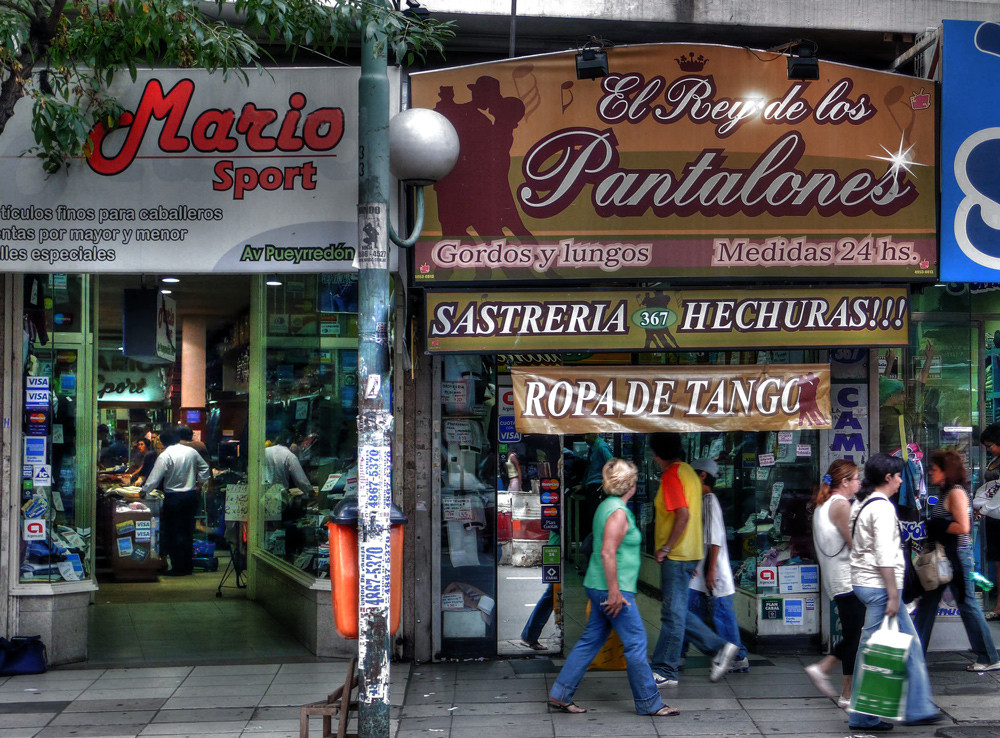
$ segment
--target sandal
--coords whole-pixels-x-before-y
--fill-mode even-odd
[[[985,614],[984,616],[986,621],[995,621],[1000,620],[1000,612],[993,611]]]
[[[648,715],[654,717],[671,716],[675,716],[679,715],[679,709],[674,707],[664,706],[657,711]]]
[[[537,651],[547,650],[547,647],[543,645],[538,642],[530,643],[526,639],[521,639],[521,644],[526,647],[530,648]]]
[[[580,706],[572,702],[567,703],[563,703],[550,698],[547,704],[549,711],[553,710],[569,714],[579,714],[586,713],[587,709]]]

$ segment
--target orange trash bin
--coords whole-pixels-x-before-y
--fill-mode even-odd
[[[357,639],[359,631],[358,605],[359,587],[358,552],[358,514],[357,497],[351,496],[343,499],[334,509],[328,524],[329,536],[330,569],[334,623],[338,634],[345,639]],[[404,531],[407,518],[394,503],[390,511],[390,634],[396,633],[399,628],[401,612],[401,589]]]

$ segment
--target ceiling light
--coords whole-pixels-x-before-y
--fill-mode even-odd
[[[268,286],[281,286],[282,282],[278,280],[274,279],[269,279],[264,283]]]
[[[172,294],[172,290],[166,289],[161,289],[160,292],[161,294],[168,295]]]
[[[179,279],[175,277],[164,277],[160,280],[165,283],[179,283]]]

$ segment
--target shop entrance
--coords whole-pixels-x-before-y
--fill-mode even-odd
[[[146,276],[101,276],[96,291],[96,335],[97,479],[94,536],[94,572],[98,587],[90,618],[89,661],[94,664],[161,663],[175,661],[194,663],[257,657],[302,658],[310,653],[261,607],[248,598],[248,522],[232,512],[237,497],[246,498],[248,475],[250,315],[252,276],[182,275],[173,283]],[[162,533],[163,499],[140,491],[159,453],[179,425],[191,429],[191,440],[181,440],[197,449],[211,470],[211,478],[201,488],[193,518],[191,572],[169,577]],[[147,331],[158,323],[153,300],[159,291],[168,291],[176,306],[176,321],[164,328],[176,347],[177,360],[166,364],[143,360],[136,332]]]

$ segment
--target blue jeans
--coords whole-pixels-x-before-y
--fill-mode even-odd
[[[667,679],[678,679],[678,675],[683,645],[686,640],[707,655],[714,655],[726,644],[725,640],[715,633],[688,609],[688,594],[690,581],[697,568],[698,561],[674,561],[666,558],[661,564],[661,590],[662,594],[661,617],[661,629],[652,657],[652,668]]]
[[[606,641],[613,628],[623,642],[629,683],[632,692],[637,714],[644,715],[654,713],[664,706],[646,658],[647,645],[645,629],[633,593],[621,592],[627,603],[613,619],[608,616],[601,605],[607,598],[608,591],[584,588],[590,601],[590,615],[583,632],[568,656],[549,694],[552,699],[562,702],[571,702],[576,691],[589,666]]]
[[[741,660],[747,658],[747,650],[742,644],[738,625],[733,605],[733,595],[715,597],[695,589],[689,589],[689,597],[688,606],[691,611],[725,641],[735,644],[740,648],[735,660]],[[686,652],[687,638],[681,651]],[[711,619],[708,610],[712,607]]]
[[[965,585],[965,596],[956,603],[972,650],[976,653],[977,661],[982,664],[992,664],[1000,660],[989,627],[975,598],[975,591],[971,576],[973,569],[972,553],[969,547],[959,548],[958,556],[962,567],[961,575]],[[920,598],[913,620],[921,641],[925,654],[930,641],[938,608],[944,589],[943,587],[933,591],[924,593]]]
[[[931,699],[929,678],[922,650],[915,641],[909,649],[906,662],[907,674],[907,693],[905,713],[905,721],[915,721],[936,715],[940,712]],[[883,588],[864,587],[854,586],[855,595],[866,605],[865,625],[862,632],[859,652],[882,623],[888,598],[887,591]],[[869,728],[881,722],[879,717],[852,711],[849,718],[849,728]],[[897,627],[901,633],[908,633],[916,638],[917,634],[912,622],[901,602],[896,619]],[[861,680],[860,657],[854,673],[853,690],[858,689]]]
[[[537,603],[521,633],[521,639],[530,644],[537,643],[541,633],[553,610],[553,586],[550,582],[545,591]]]

